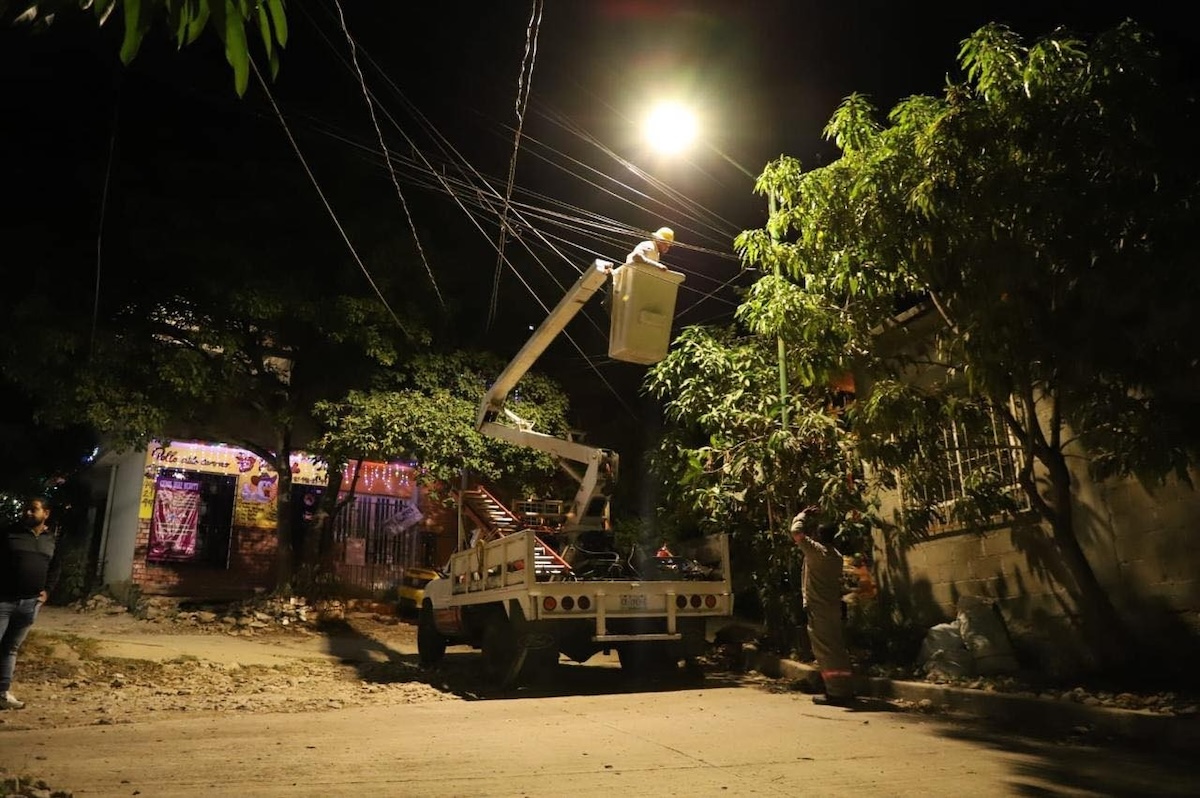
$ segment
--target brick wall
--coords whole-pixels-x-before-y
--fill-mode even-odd
[[[237,526],[233,527],[228,568],[201,563],[153,563],[147,561],[150,520],[141,520],[138,527],[132,567],[132,580],[145,595],[189,596],[211,598],[239,598],[251,596],[257,589],[271,589],[274,585],[275,530]]]

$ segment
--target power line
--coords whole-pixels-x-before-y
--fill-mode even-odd
[[[507,221],[515,177],[517,159],[520,149],[520,144],[525,112],[528,102],[531,89],[533,68],[536,55],[537,38],[542,14],[542,0],[534,0],[526,33],[526,46],[517,83],[517,92],[514,104],[517,124],[514,134],[513,150],[510,160],[499,233],[497,260],[494,272],[492,292],[487,323],[484,329],[490,329],[494,319],[498,297],[501,270],[508,226]],[[528,72],[529,80],[524,80]]]
[[[386,152],[386,145],[375,112],[373,103],[356,56],[356,44],[346,25],[343,11],[339,0],[333,0],[343,32],[347,42],[353,68],[363,94],[372,123],[382,149]],[[402,207],[420,257],[439,302],[444,309],[445,303],[427,259],[406,201],[389,159],[386,159],[389,174]]]

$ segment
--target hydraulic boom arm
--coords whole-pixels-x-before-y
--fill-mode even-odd
[[[482,431],[485,422],[494,421],[502,411],[508,395],[542,353],[608,278],[612,268],[612,263],[597,259],[580,277],[500,374],[482,399],[477,416],[476,428]]]
[[[508,395],[541,354],[607,280],[612,270],[612,263],[597,259],[577,280],[501,373],[482,399],[477,416],[476,428],[482,433],[498,439],[546,452],[558,458],[560,465],[580,483],[568,517],[568,531],[602,528],[607,516],[607,502],[606,497],[593,508],[593,500],[599,490],[616,477],[617,455],[613,452],[533,431],[531,425],[503,408]],[[582,475],[563,461],[573,462],[586,466]],[[497,419],[504,413],[514,425],[499,423]]]
[[[562,531],[570,533],[608,528],[608,485],[616,479],[618,460],[616,452],[533,431],[532,425],[505,408],[507,397],[537,359],[611,275],[614,281],[614,303],[610,329],[609,356],[642,365],[656,362],[666,355],[677,288],[684,275],[649,265],[627,264],[614,268],[611,262],[596,259],[551,311],[481,399],[475,427],[485,435],[552,454],[564,470],[580,483]],[[583,474],[570,463],[584,465]],[[502,413],[510,423],[502,423]]]

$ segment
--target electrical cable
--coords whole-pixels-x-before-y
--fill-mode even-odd
[[[358,63],[356,53],[357,46],[347,27],[340,0],[332,0],[337,10],[339,21],[347,42],[354,71],[362,91],[367,108],[381,148],[386,152],[386,144],[375,113],[370,93],[367,89],[363,75]],[[427,259],[406,201],[394,171],[391,166],[391,159],[386,159],[388,171],[400,202],[419,254],[439,303],[444,309],[446,305]]]

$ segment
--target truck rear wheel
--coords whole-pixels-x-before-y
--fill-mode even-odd
[[[628,644],[619,647],[617,651],[619,660],[622,670],[636,675],[651,676],[661,676],[673,673],[678,667],[678,659],[671,650],[664,646],[649,644]]]
[[[488,620],[483,636],[481,645],[485,672],[489,682],[500,689],[507,689],[515,683],[520,672],[525,658],[525,650],[519,644],[515,631],[507,617],[499,612],[495,612]]]
[[[438,662],[443,658],[447,644],[446,638],[439,633],[434,622],[432,607],[429,603],[424,603],[419,612],[417,638],[419,661],[421,665],[426,666],[432,665]]]
[[[521,673],[522,679],[528,683],[543,684],[552,683],[557,673],[559,662],[559,651],[553,647],[531,648],[527,647],[523,669]]]

